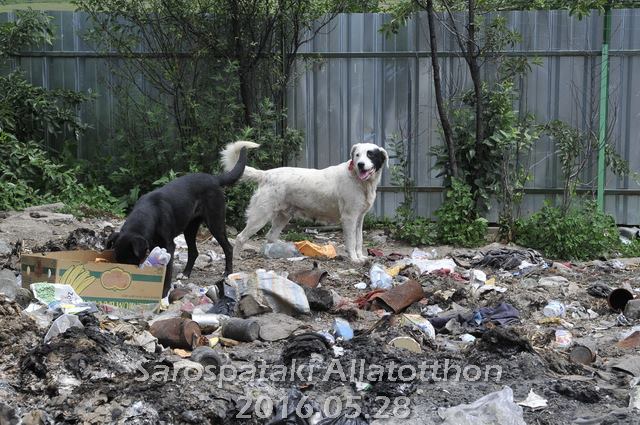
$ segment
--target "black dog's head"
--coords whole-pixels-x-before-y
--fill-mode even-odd
[[[106,249],[114,249],[115,252],[116,262],[124,264],[140,265],[146,258],[149,247],[146,239],[139,235],[127,233],[113,232],[106,242]]]

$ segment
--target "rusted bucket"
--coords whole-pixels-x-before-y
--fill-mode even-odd
[[[197,322],[188,319],[180,318],[173,318],[165,320],[159,321],[152,324],[150,328],[150,333],[157,338],[159,343],[166,347],[186,349],[191,350],[198,346],[201,335],[201,329]]]

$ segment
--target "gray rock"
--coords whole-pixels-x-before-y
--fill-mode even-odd
[[[7,269],[2,269],[0,272],[0,293],[4,293],[9,299],[14,300],[17,294],[19,286],[16,281],[16,277],[15,273],[11,270]]]
[[[10,255],[12,250],[11,246],[5,241],[0,239],[0,257]]]
[[[539,287],[540,286],[547,287],[552,287],[565,286],[569,284],[569,283],[568,279],[562,276],[550,276],[546,277],[542,277],[538,282]]]
[[[627,304],[624,311],[625,316],[629,319],[640,319],[640,299],[636,299],[634,300],[630,300]]]
[[[32,212],[36,211],[41,212],[54,212],[59,210],[65,207],[65,203],[57,202],[59,203],[48,204],[36,206],[28,207],[23,210],[26,212]]]
[[[297,329],[305,325],[304,323],[287,315],[279,313],[268,313],[254,318],[260,325],[260,338],[264,341],[272,341],[281,340],[287,338]]]
[[[331,293],[329,290],[322,288],[304,288],[311,310],[316,311],[329,311],[333,306],[333,298]]]

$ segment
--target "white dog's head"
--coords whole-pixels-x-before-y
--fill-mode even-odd
[[[353,145],[351,151],[351,161],[349,165],[349,170],[354,170],[359,179],[363,181],[367,180],[373,175],[379,172],[386,163],[388,169],[388,155],[385,149],[371,143],[360,143]]]

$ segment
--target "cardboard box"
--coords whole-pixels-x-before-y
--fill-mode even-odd
[[[109,304],[125,307],[137,304],[157,303],[161,300],[166,267],[146,267],[142,269],[137,266],[114,263],[114,256],[113,251],[80,251],[62,251],[39,254],[22,255],[21,260],[22,285],[28,289],[30,284],[40,282],[59,283],[71,285],[84,301]]]

